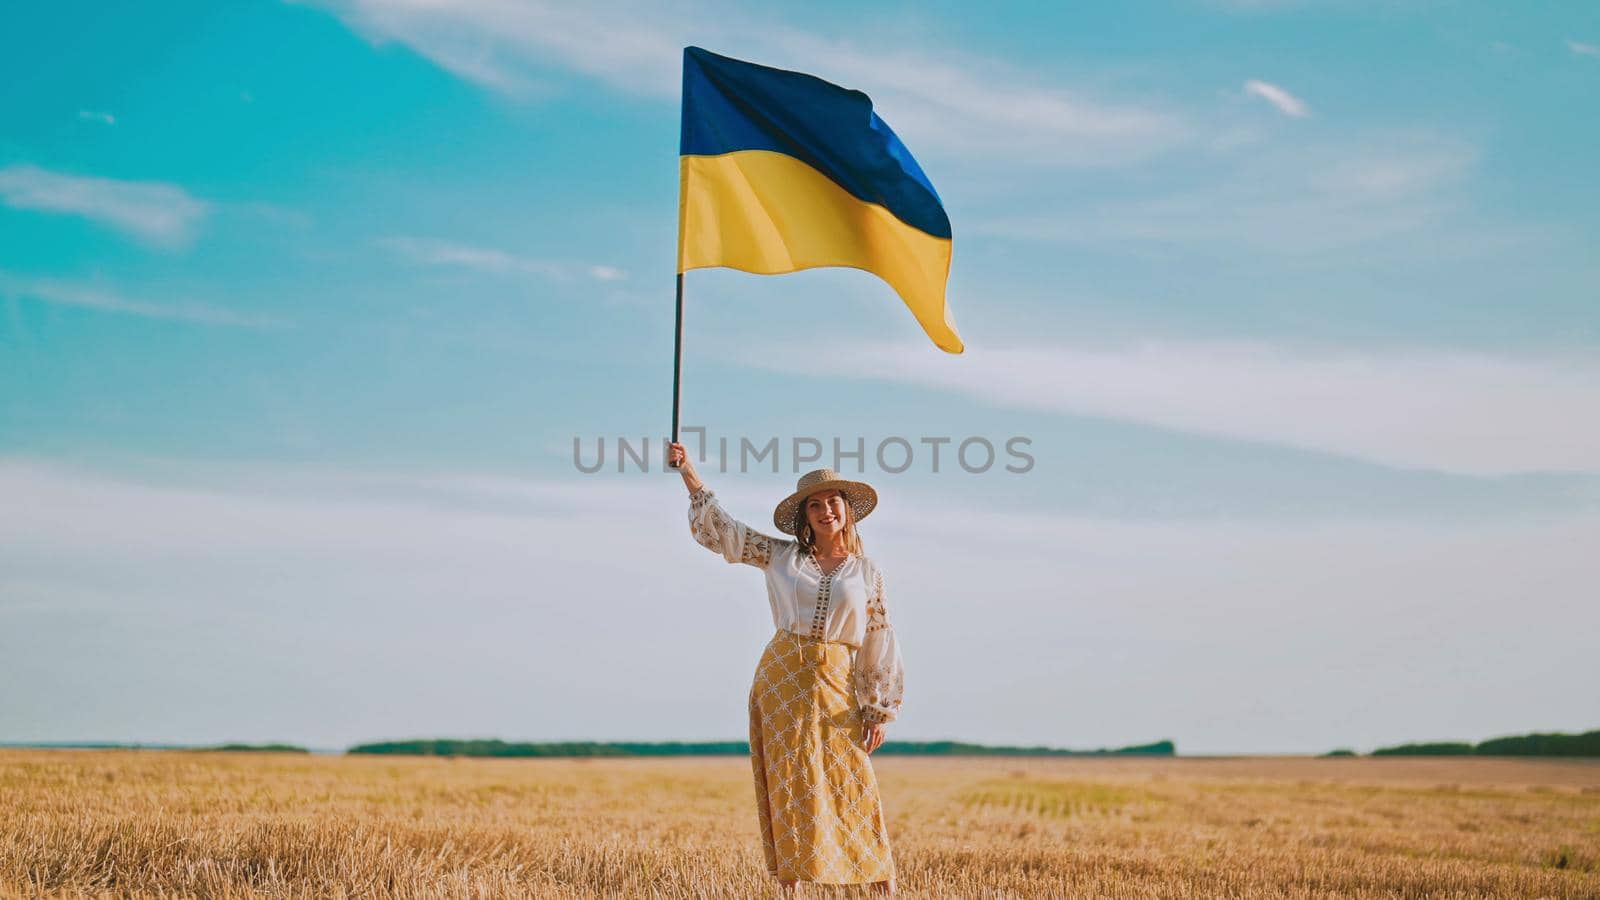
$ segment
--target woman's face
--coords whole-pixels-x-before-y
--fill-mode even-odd
[[[842,492],[835,488],[814,493],[805,499],[805,507],[807,518],[813,533],[818,538],[832,538],[842,533],[846,523],[846,501]]]

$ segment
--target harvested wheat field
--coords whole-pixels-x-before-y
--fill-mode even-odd
[[[750,897],[776,894],[762,872],[747,760],[738,757],[647,759],[457,759],[128,751],[0,750],[0,891],[20,895],[403,897]],[[876,761],[896,846],[900,892],[909,897],[1600,897],[1600,762],[1496,759],[1104,759],[878,757]],[[863,889],[808,886],[801,896],[867,896]]]

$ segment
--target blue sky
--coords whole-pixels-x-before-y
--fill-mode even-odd
[[[969,352],[940,354],[885,285],[857,271],[688,275],[683,418],[717,437],[863,439],[885,504],[863,535],[890,578],[910,672],[900,736],[1104,746],[1171,736],[1187,752],[1292,751],[1596,725],[1600,474],[1600,187],[1591,174],[1600,139],[1600,10],[1589,4],[1279,2],[1065,5],[687,6],[669,18],[649,4],[370,3],[165,3],[155,10],[58,3],[17,13],[0,45],[0,503],[0,740],[298,740],[321,746],[426,733],[524,738],[723,738],[742,734],[743,692],[769,625],[755,572],[724,565],[688,540],[681,486],[657,473],[577,472],[572,441],[659,438],[669,421],[679,53],[689,43],[865,89],[935,182],[955,228],[950,304]],[[1028,438],[1030,472],[880,471],[870,449],[885,437]],[[734,513],[758,523],[796,477],[786,452],[781,471],[705,472]]]

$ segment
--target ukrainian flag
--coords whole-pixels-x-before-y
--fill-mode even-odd
[[[765,67],[690,47],[684,49],[680,165],[679,274],[697,268],[728,267],[758,274],[777,274],[824,266],[849,266],[873,273],[893,287],[937,347],[958,354],[964,348],[946,307],[945,292],[951,256],[951,226],[938,194],[904,145],[872,108],[869,96],[801,73]]]

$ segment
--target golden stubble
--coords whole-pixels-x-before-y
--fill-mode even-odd
[[[775,897],[761,862],[747,758],[463,759],[130,751],[0,750],[0,893],[25,896],[378,897]],[[916,758],[875,756],[896,854],[901,895],[906,897],[1309,898],[1600,897],[1600,761],[1261,758],[1195,759]],[[803,896],[866,896],[860,888],[806,887]]]

